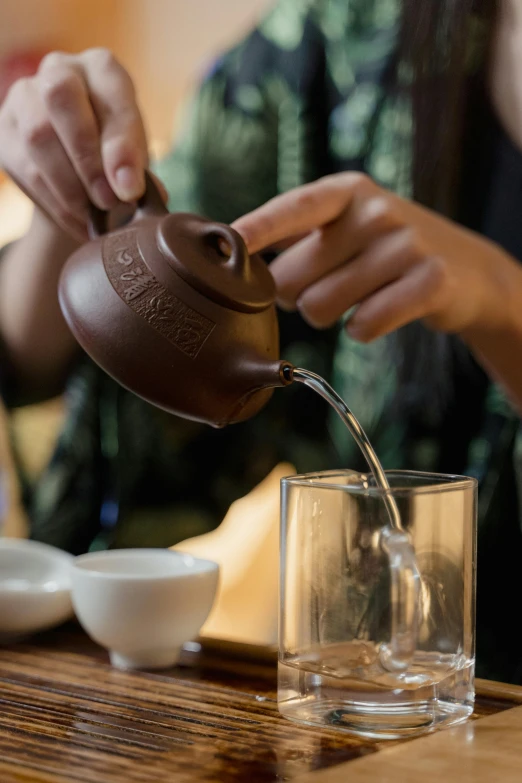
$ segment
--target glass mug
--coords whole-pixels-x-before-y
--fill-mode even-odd
[[[379,740],[413,736],[463,721],[472,713],[474,700],[476,528],[477,481],[465,477],[409,472],[387,472],[390,492],[377,487],[372,476],[348,471],[293,476],[282,481],[280,625],[278,675],[278,703],[280,712],[289,719],[313,725],[329,725]],[[391,528],[389,513],[390,497],[397,503],[403,532]]]

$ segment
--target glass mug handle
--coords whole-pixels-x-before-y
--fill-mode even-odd
[[[388,557],[391,576],[391,629],[390,642],[380,646],[379,657],[381,666],[390,673],[399,673],[405,671],[411,663],[416,649],[419,614],[420,576],[416,562],[415,551],[406,532],[387,527],[381,532],[381,547]]]

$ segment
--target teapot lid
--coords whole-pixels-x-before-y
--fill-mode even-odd
[[[188,213],[173,213],[165,216],[158,224],[156,238],[159,249],[168,263],[183,280],[200,293],[219,304],[237,311],[249,313],[262,311],[271,306],[275,299],[275,283],[265,263],[258,254],[250,256],[241,235],[228,225],[210,222],[204,218]]]

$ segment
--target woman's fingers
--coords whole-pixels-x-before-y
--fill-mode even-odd
[[[346,330],[353,338],[363,342],[369,342],[393,331],[413,321],[426,318],[444,309],[449,291],[447,283],[447,266],[441,258],[434,256],[425,259],[422,263],[412,266],[409,272],[391,284],[374,293],[361,303],[357,310],[346,326]]]
[[[279,303],[287,309],[294,309],[298,300],[305,291],[336,269],[343,266],[360,254],[365,252],[370,245],[384,235],[393,232],[401,223],[389,200],[378,194],[368,199],[352,199],[351,205],[333,222],[315,231],[281,255],[272,263],[270,268],[276,282]],[[389,252],[394,252],[393,242]]]
[[[317,328],[326,328],[335,324],[348,310],[364,301],[367,297],[398,279],[422,258],[423,252],[418,243],[412,239],[410,229],[401,229],[379,239],[364,252],[352,261],[338,268],[309,287],[302,293],[297,303],[300,313],[309,323]]]
[[[85,226],[90,201],[102,209],[110,209],[120,201],[134,201],[144,193],[144,172],[148,164],[147,148],[144,128],[130,76],[106,49],[92,49],[77,55],[55,52],[44,58],[35,77],[18,81],[11,89],[0,110],[0,164],[59,226],[71,226],[76,237],[78,225]]]
[[[85,52],[80,56],[92,105],[100,128],[101,138],[101,155],[103,162],[103,169],[112,188],[118,197],[124,201],[131,201],[140,197],[145,189],[144,172],[148,165],[148,155],[145,129],[137,103],[133,84],[128,74],[108,50],[96,49]]]
[[[19,110],[16,114],[19,139],[18,144],[19,163],[16,167],[18,180],[22,186],[24,164],[26,171],[32,171],[31,179],[35,178],[35,172],[52,194],[54,201],[70,214],[76,216],[78,221],[85,221],[87,201],[87,195],[50,121],[41,95],[32,80],[20,80],[12,97],[13,103],[18,104]],[[25,184],[26,189],[33,190],[31,184],[28,180]],[[31,106],[31,111],[24,111],[25,106]],[[24,154],[21,145],[25,148]]]
[[[100,132],[83,73],[77,62],[72,56],[59,53],[53,53],[44,58],[38,74],[38,85],[46,110],[49,123],[54,130],[68,159],[84,189],[89,199],[102,209],[108,209],[117,201],[104,173],[100,145]],[[62,177],[57,177],[58,188],[63,186]]]
[[[237,220],[233,226],[243,237],[251,254],[267,248],[295,235],[306,234],[335,220],[348,207],[358,191],[376,188],[366,176],[356,173],[346,174],[326,177],[316,182],[300,187],[276,197],[257,209]]]

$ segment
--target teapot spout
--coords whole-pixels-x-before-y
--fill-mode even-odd
[[[256,390],[266,389],[289,386],[293,383],[293,374],[294,368],[292,364],[283,360],[275,361],[258,361],[242,367],[243,374],[248,375],[252,388]]]
[[[274,388],[287,386],[292,384],[294,367],[289,362],[278,360],[251,360],[242,362],[240,369],[241,375],[241,382],[248,385],[248,389],[236,403],[226,418],[214,426],[220,427],[247,420],[260,411],[269,400]]]

